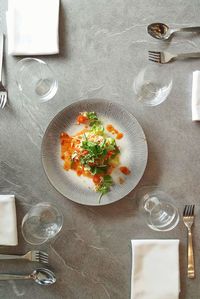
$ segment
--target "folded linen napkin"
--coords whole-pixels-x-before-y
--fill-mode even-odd
[[[199,72],[198,70],[193,72],[193,76],[192,91],[192,120],[195,121],[199,121],[200,119],[200,70]]]
[[[179,240],[132,240],[132,266],[131,289],[131,299],[178,299],[179,295],[180,288],[179,273]]]
[[[8,44],[8,53],[12,55],[46,55],[59,53],[59,39],[58,35],[59,19],[59,0],[8,0],[7,22]]]
[[[7,245],[14,246],[18,244],[17,228],[16,213],[15,200],[15,196],[13,195],[0,195],[0,245]]]

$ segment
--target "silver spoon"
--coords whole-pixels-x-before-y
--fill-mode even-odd
[[[0,274],[0,280],[26,280],[33,279],[37,284],[42,285],[50,285],[56,282],[56,278],[54,273],[51,271],[45,268],[41,268],[34,270],[31,274],[27,275],[23,275],[7,274]]]
[[[170,29],[166,24],[160,23],[153,23],[149,25],[148,24],[147,30],[149,34],[153,37],[157,39],[163,40],[167,40],[168,39],[176,32],[200,32],[200,27],[190,27],[182,28]]]

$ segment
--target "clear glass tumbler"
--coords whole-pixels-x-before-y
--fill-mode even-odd
[[[133,90],[136,96],[136,100],[145,106],[156,106],[160,104],[166,100],[171,91],[172,87],[172,80],[171,69],[169,66],[152,63],[141,69],[135,78],[133,84]]]
[[[35,245],[39,245],[44,243],[58,234],[61,229],[63,225],[63,216],[61,212],[57,208],[57,207],[47,202],[43,202],[45,203],[40,203],[32,207],[28,213],[24,217],[22,221],[22,227],[21,225],[22,234],[25,240],[30,244]]]
[[[45,102],[53,98],[57,92],[58,86],[58,82],[55,77],[55,75],[51,69],[48,64],[41,60],[36,58],[25,58],[19,61],[18,61],[16,66],[15,73],[15,79],[18,87],[21,92],[31,100],[36,100],[39,102]]]
[[[176,227],[179,221],[179,214],[178,210],[174,205],[174,201],[172,197],[163,191],[159,190],[157,187],[151,186],[151,187],[147,186],[140,189],[137,194],[137,199],[139,203],[139,209],[143,216],[148,226],[152,229],[158,231],[167,231],[171,230]]]

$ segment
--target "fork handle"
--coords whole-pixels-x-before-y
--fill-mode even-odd
[[[194,260],[193,244],[192,237],[192,233],[190,229],[188,231],[188,267],[187,272],[188,278],[193,278],[195,277]]]
[[[4,260],[17,259],[23,259],[24,257],[20,255],[10,255],[0,254],[0,260]]]
[[[4,36],[2,33],[0,36],[0,82],[2,82],[2,68],[3,58],[3,54],[4,40]]]
[[[199,58],[200,56],[200,52],[191,52],[193,53],[189,53],[177,54],[175,57],[179,59],[192,58]]]

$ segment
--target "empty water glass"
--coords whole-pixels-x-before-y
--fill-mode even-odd
[[[141,69],[135,78],[133,84],[133,90],[136,96],[136,100],[145,106],[155,106],[160,104],[166,100],[171,91],[172,87],[172,79],[171,70],[169,66],[156,64],[150,64],[145,67]]]
[[[21,226],[23,238],[30,244],[34,245],[38,245],[42,244],[51,239],[57,235],[61,229],[63,225],[63,216],[61,212],[57,208],[57,207],[47,202],[43,202],[45,203],[40,203],[32,207],[28,213],[24,217],[22,221],[22,226]]]
[[[151,187],[147,186],[140,189],[137,194],[137,198],[139,202],[139,208],[148,226],[152,229],[158,231],[168,231],[173,229],[178,224],[179,220],[179,215],[178,210],[173,203],[174,201],[172,197],[163,191],[160,190],[155,187]]]
[[[58,82],[55,77],[55,75],[51,69],[48,64],[41,60],[36,58],[25,58],[19,61],[18,61],[16,66],[15,73],[15,77],[17,85],[20,91],[31,100],[35,100],[39,102],[45,102],[53,98],[57,92],[58,86]]]

